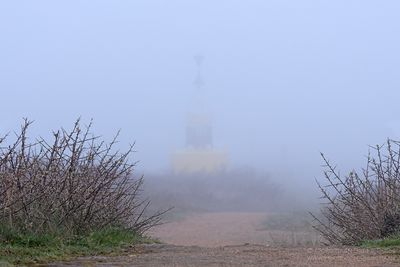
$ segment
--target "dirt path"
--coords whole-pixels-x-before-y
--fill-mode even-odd
[[[56,264],[51,266],[138,266],[202,266],[315,266],[377,266],[400,266],[400,262],[396,260],[393,256],[386,255],[380,251],[350,248],[289,248],[269,247],[253,245],[229,246],[216,248],[186,247],[170,245],[146,245],[138,248],[130,254],[124,256],[114,257],[94,257],[82,258],[76,261],[65,264]]]
[[[190,266],[353,266],[400,266],[400,260],[394,256],[393,252],[380,250],[336,247],[278,246],[271,244],[271,231],[261,230],[262,223],[266,215],[258,213],[206,213],[192,216],[179,221],[166,224],[153,230],[152,234],[168,244],[142,245],[126,252],[126,254],[118,257],[92,257],[82,258],[72,262],[52,265],[49,266]]]
[[[154,237],[158,238],[163,242],[174,245],[187,246],[215,247],[233,245],[242,245],[246,243],[267,245],[270,238],[266,231],[261,231],[262,223],[266,218],[266,214],[260,213],[254,213],[220,212],[218,213],[209,213],[195,214],[178,221],[165,224],[154,229],[150,234]]]

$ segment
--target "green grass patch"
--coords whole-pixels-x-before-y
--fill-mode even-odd
[[[7,264],[25,264],[42,263],[52,261],[65,260],[79,256],[120,253],[130,246],[137,244],[156,242],[146,237],[139,235],[132,231],[115,228],[110,228],[98,231],[93,231],[85,235],[73,236],[67,236],[60,234],[44,234],[20,233],[4,228],[0,228],[0,266],[7,266]]]
[[[392,236],[382,239],[374,240],[370,240],[364,241],[361,243],[361,247],[370,248],[388,248],[399,247],[400,249],[400,235],[398,234],[393,236]]]

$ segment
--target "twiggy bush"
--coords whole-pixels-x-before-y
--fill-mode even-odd
[[[319,187],[322,193],[322,198],[326,201],[322,209],[322,217],[313,216],[317,223],[315,227],[330,243],[351,245],[358,244],[364,240],[377,239],[386,237],[394,234],[400,231],[400,142],[392,140],[388,140],[385,145],[373,147],[367,158],[367,166],[360,173],[355,171],[350,172],[346,177],[342,177],[334,165],[331,164],[323,154],[321,154],[325,164],[325,169],[324,174],[326,183],[323,185],[317,181]]]
[[[149,202],[141,199],[140,194],[143,178],[134,179],[132,174],[136,163],[131,163],[128,158],[133,153],[133,145],[124,153],[115,150],[116,138],[110,143],[106,143],[90,133],[91,125],[82,128],[78,119],[71,131],[62,129],[54,133],[52,142],[40,138],[32,142],[28,142],[27,131],[31,123],[26,119],[13,144],[6,146],[6,138],[0,138],[0,196],[0,224],[5,227],[19,231],[39,233],[58,232],[65,234],[80,234],[87,231],[116,227],[132,230],[140,234],[159,223],[163,212],[158,212],[149,216],[145,215]]]

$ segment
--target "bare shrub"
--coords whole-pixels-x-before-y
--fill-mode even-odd
[[[322,185],[317,181],[319,187],[322,193],[322,198],[326,201],[322,209],[322,217],[313,216],[317,223],[315,227],[330,243],[343,244],[357,244],[363,240],[383,238],[393,234],[399,232],[400,228],[400,142],[392,140],[388,140],[384,145],[373,147],[367,158],[367,167],[360,173],[353,171],[345,177],[342,177],[334,165],[331,164],[323,154],[321,154],[325,164],[325,168],[324,175],[326,184]]]
[[[53,140],[49,142],[40,137],[34,142],[28,142],[27,131],[31,123],[26,119],[15,141],[11,145],[5,146],[5,138],[0,139],[0,171],[0,224],[20,230],[37,232],[60,231],[74,234],[89,230],[95,230],[107,227],[121,227],[141,233],[160,222],[163,211],[146,216],[146,209],[149,205],[149,201],[141,199],[140,194],[143,178],[134,179],[132,174],[136,163],[130,163],[128,157],[133,153],[133,145],[127,151],[122,153],[114,149],[117,135],[109,144],[90,134],[91,125],[82,128],[78,119],[71,131],[67,131],[63,129],[53,133]]]

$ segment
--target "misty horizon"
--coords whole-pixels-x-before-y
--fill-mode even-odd
[[[193,1],[146,1],[109,3],[105,1],[57,3],[50,1],[20,3],[4,2],[0,4],[0,86],[2,94],[0,134],[18,129],[23,117],[35,120],[31,136],[46,136],[50,130],[71,126],[78,116],[86,123],[94,118],[94,131],[109,140],[121,128],[120,146],[125,147],[136,141],[136,160],[140,160],[138,168],[145,173],[169,170],[171,153],[185,147],[185,122],[194,92],[193,82],[196,76],[196,66],[192,57],[200,53],[205,56],[202,72],[205,81],[204,94],[212,117],[214,146],[228,151],[230,167],[246,166],[273,173],[285,173],[300,182],[312,183],[321,173],[319,152],[324,152],[345,170],[362,167],[369,145],[381,144],[388,138],[400,138],[400,121],[397,117],[400,82],[398,78],[400,38],[398,34],[397,2],[351,1],[320,2],[308,1],[223,1],[219,2]]]

